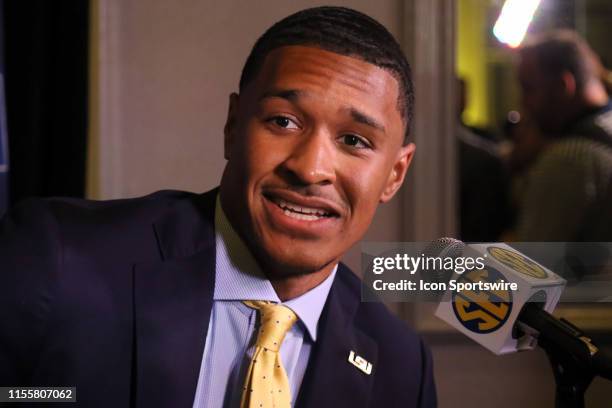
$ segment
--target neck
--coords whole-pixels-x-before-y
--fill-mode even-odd
[[[336,264],[334,263],[326,266],[322,269],[318,271],[310,273],[291,276],[286,276],[278,278],[271,276],[267,276],[271,283],[280,300],[284,302],[302,295],[320,284],[330,276]]]

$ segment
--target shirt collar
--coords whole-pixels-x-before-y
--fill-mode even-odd
[[[298,297],[291,299],[283,304],[292,309],[300,319],[306,327],[313,341],[316,341],[318,323],[337,270],[337,264],[330,275],[316,287]]]
[[[281,303],[271,283],[265,276],[249,250],[230,224],[221,206],[220,197],[218,193],[216,202],[215,217],[216,262],[215,283],[213,301],[265,300],[277,303]],[[318,322],[333,282],[337,269],[337,264],[330,275],[316,287],[298,297],[288,300],[283,304],[293,310],[304,325],[313,341],[316,341]]]

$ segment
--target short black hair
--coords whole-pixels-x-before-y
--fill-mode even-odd
[[[550,76],[557,76],[566,71],[572,74],[576,81],[577,88],[580,90],[591,80],[600,77],[601,64],[599,58],[583,38],[578,35],[575,31],[567,29],[557,29],[534,36],[523,46],[519,50],[520,56],[533,55],[540,69],[546,74]]]
[[[342,55],[356,57],[390,72],[397,79],[399,88],[398,109],[406,125],[405,144],[408,137],[413,115],[414,91],[410,66],[399,44],[384,26],[372,18],[360,12],[348,8],[324,6],[302,10],[279,21],[267,30],[256,42],[243,68],[239,86],[241,92],[257,74],[267,56],[272,50],[285,46],[299,45],[315,47]]]

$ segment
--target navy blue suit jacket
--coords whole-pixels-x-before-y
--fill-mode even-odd
[[[192,407],[212,303],[215,264],[214,209],[216,190],[200,195],[182,192],[159,192],[143,198],[102,202],[68,199],[29,200],[16,207],[0,223],[0,386],[77,386],[77,405],[87,407]],[[297,402],[296,407],[435,407],[436,401],[430,353],[419,338],[380,304],[360,302],[360,282],[348,268],[340,265],[320,320],[318,341],[313,349]],[[371,375],[366,375],[348,362],[350,350],[374,364]]]

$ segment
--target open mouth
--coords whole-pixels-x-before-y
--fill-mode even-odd
[[[301,220],[314,221],[319,219],[324,218],[332,217],[332,214],[328,212],[319,209],[299,206],[280,199],[274,202],[280,207],[287,216]]]
[[[282,198],[276,196],[266,195],[266,198],[280,208],[286,216],[295,219],[305,221],[316,221],[325,219],[338,217],[338,214],[333,210],[326,208],[311,206],[307,206],[293,202],[288,201]]]

